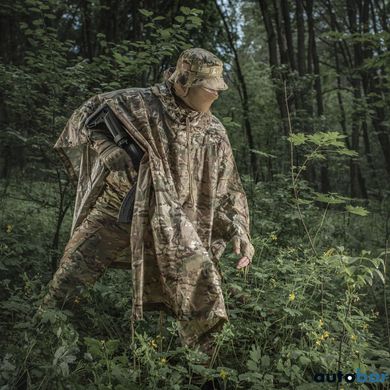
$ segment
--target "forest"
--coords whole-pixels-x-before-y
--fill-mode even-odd
[[[193,378],[214,379],[221,389],[390,389],[390,247],[390,0],[133,0],[2,0],[0,10],[0,330],[0,389],[199,389]],[[75,311],[51,308],[38,317],[37,311],[70,237],[76,190],[53,146],[73,112],[92,96],[125,88],[145,88],[162,82],[165,69],[174,66],[182,50],[195,47],[207,49],[224,61],[224,77],[229,88],[221,93],[211,110],[227,130],[249,206],[251,237],[255,253],[250,267],[236,270],[237,258],[230,242],[220,260],[223,292],[229,321],[215,339],[212,367],[202,366],[203,352],[181,345],[175,318],[158,311],[150,312],[133,329],[130,322],[132,299],[132,270],[110,267],[98,281],[84,292]]]

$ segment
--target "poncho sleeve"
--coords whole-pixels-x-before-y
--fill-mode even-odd
[[[226,137],[221,143],[220,149],[219,170],[218,180],[216,194],[216,203],[213,224],[213,237],[216,247],[220,249],[215,252],[223,252],[227,241],[228,243],[235,235],[245,244],[241,246],[243,248],[242,255],[247,257],[251,260],[254,254],[254,249],[251,243],[250,233],[249,210],[246,195],[243,188],[229,140]],[[217,253],[218,258],[222,253]]]

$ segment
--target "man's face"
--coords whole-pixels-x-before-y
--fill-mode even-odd
[[[191,108],[196,111],[201,112],[208,112],[213,102],[218,98],[219,94],[217,90],[215,90],[201,86],[191,86],[188,91],[187,95],[183,96],[179,94],[179,97]]]

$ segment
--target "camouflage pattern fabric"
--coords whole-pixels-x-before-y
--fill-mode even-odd
[[[60,261],[58,268],[49,285],[49,291],[42,302],[44,307],[56,306],[61,307],[67,303],[72,304],[76,298],[80,295],[85,287],[92,286],[114,260],[124,251],[129,250],[130,240],[130,229],[129,225],[117,223],[116,218],[111,217],[94,208],[79,226],[75,230],[71,238],[66,245],[63,256]]]
[[[118,202],[110,206],[113,190],[119,179],[112,176],[102,164],[93,148],[93,137],[84,125],[86,119],[102,104],[108,104],[127,131],[145,152],[139,168],[134,214],[130,230],[130,254],[133,283],[133,319],[143,319],[143,310],[163,309],[187,326],[192,320],[199,325],[183,327],[182,333],[188,335],[199,329],[198,333],[207,334],[207,330],[218,329],[228,320],[221,287],[221,279],[217,264],[228,242],[236,235],[246,243],[243,255],[252,259],[254,251],[250,241],[248,205],[237,170],[230,143],[223,125],[211,112],[203,113],[189,110],[177,104],[170,82],[166,81],[149,88],[131,88],[95,96],[75,111],[55,145],[77,187],[71,240],[78,244],[83,241],[80,231],[90,234],[91,215],[96,212],[114,217]],[[116,249],[108,254],[103,249],[97,261],[97,273],[112,261],[112,253],[116,255],[125,240],[119,244],[113,236],[110,240],[110,230],[105,231],[102,239],[103,229],[94,231],[98,238],[91,239],[94,243],[116,242]],[[131,188],[124,183],[117,195],[119,201],[121,196]],[[71,267],[63,259],[60,274]],[[79,276],[88,282],[89,276]],[[82,272],[88,273],[88,269],[83,267]],[[74,256],[80,258],[76,249]],[[89,246],[89,239],[84,245]]]
[[[112,190],[107,187],[102,196],[98,198],[99,208],[94,207],[82,224],[77,227],[67,244],[57,270],[49,286],[49,291],[44,298],[42,307],[75,307],[78,303],[78,298],[85,288],[94,284],[108,268],[112,262],[119,257],[125,257],[130,262],[130,225],[117,223],[116,218],[110,215],[114,209],[112,202],[108,208],[104,209],[106,203],[103,199],[110,195]],[[191,320],[189,321],[178,321],[179,336],[183,346],[195,347],[199,346],[201,351],[211,356],[213,351],[214,345],[213,333],[219,329],[210,329],[210,323],[206,321]],[[155,307],[149,309],[159,309]]]
[[[169,77],[169,81],[173,83],[180,82],[184,87],[201,86],[217,90],[224,90],[229,89],[222,76],[223,70],[223,62],[216,56],[212,53],[202,48],[189,48],[191,49],[184,50],[179,57],[175,68]]]

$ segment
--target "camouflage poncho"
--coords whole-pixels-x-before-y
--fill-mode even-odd
[[[73,113],[55,146],[61,154],[69,173],[77,184],[77,190],[72,231],[82,222],[102,191],[108,173],[91,147],[89,134],[84,125],[86,118],[103,103],[108,104],[123,124],[128,132],[145,152],[139,170],[134,212],[131,229],[131,261],[133,284],[133,315],[135,319],[143,319],[143,310],[161,308],[181,320],[199,319],[215,325],[227,320],[221,285],[221,278],[216,265],[228,242],[235,235],[250,243],[248,207],[225,128],[218,119],[209,112],[203,113],[189,110],[177,104],[171,90],[171,84],[167,81],[149,88],[130,88],[94,96]],[[253,257],[253,247],[249,244],[243,256]]]

